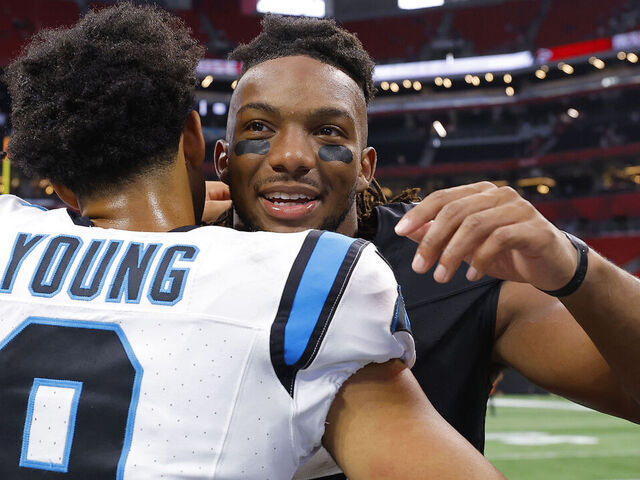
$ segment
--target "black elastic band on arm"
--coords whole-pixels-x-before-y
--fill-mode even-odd
[[[586,276],[588,265],[588,253],[589,249],[586,243],[580,239],[566,232],[562,232],[565,234],[577,251],[578,259],[576,271],[570,281],[563,287],[559,289],[550,291],[540,289],[547,294],[556,297],[565,297],[575,292],[582,284]]]

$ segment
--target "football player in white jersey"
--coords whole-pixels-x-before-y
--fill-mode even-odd
[[[45,211],[14,196],[0,196],[0,457],[0,479],[288,479],[323,443],[352,479],[401,478],[504,478],[433,410],[409,371],[415,354],[408,321],[394,277],[372,245],[330,232],[306,231],[292,234],[246,233],[215,227],[193,228],[202,214],[204,142],[198,115],[191,110],[195,66],[203,51],[177,19],[157,9],[124,4],[88,15],[72,28],[42,33],[8,69],[14,131],[10,147],[11,158],[26,171],[50,178],[60,197],[80,213],[64,209]]]

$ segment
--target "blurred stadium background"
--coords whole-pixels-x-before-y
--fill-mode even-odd
[[[578,235],[624,269],[640,276],[640,0],[155,0],[157,4],[183,18],[200,41],[207,46],[207,58],[199,65],[195,107],[202,117],[209,161],[215,141],[224,135],[227,107],[241,66],[225,59],[229,50],[257,35],[263,11],[332,17],[357,34],[376,61],[375,82],[380,91],[370,107],[370,142],[379,152],[378,178],[391,195],[407,187],[420,187],[423,195],[440,188],[482,180],[514,187],[559,227]],[[605,480],[640,478],[640,426],[587,411],[565,401],[544,396],[512,397],[513,393],[543,393],[513,373],[507,373],[488,415],[487,456],[512,479],[582,479]],[[82,0],[2,0],[0,7],[0,68],[6,65],[39,29],[72,24],[88,8],[100,8],[113,2]],[[27,179],[8,160],[3,161],[2,193],[13,193],[46,207],[60,206],[47,179]],[[0,135],[6,147],[11,132],[10,103],[5,86],[0,81]],[[210,160],[206,168],[211,179],[216,177]]]

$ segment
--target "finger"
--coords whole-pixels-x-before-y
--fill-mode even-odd
[[[405,236],[410,233],[416,230],[429,221],[434,219],[443,206],[461,198],[480,193],[489,190],[497,188],[495,185],[489,182],[480,182],[472,184],[459,186],[436,191],[430,194],[401,218],[395,228],[396,233],[401,236]]]
[[[535,221],[528,221],[502,226],[493,231],[489,236],[476,250],[472,258],[472,264],[477,272],[487,272],[495,262],[497,257],[511,250],[516,250],[531,247],[530,243],[535,240],[538,229]],[[520,279],[513,278],[514,282]]]
[[[204,207],[202,221],[206,223],[212,223],[216,221],[224,212],[231,208],[232,204],[231,200],[216,200],[214,201],[206,201]]]
[[[524,202],[509,202],[509,203],[468,215],[464,219],[444,248],[439,260],[439,266],[443,267],[439,273],[443,273],[442,281],[447,282],[453,275],[465,258],[472,258],[475,251],[497,228],[519,222],[527,222],[532,216]],[[469,275],[473,277],[473,271]]]
[[[476,269],[473,265],[469,265],[469,267],[466,273],[466,276],[467,280],[472,281],[476,281],[480,279],[484,276],[484,274]]]
[[[497,205],[508,203],[520,198],[517,193],[511,189],[491,189],[480,193],[468,195],[448,203],[439,211],[433,224],[418,246],[417,253],[422,259],[416,261],[426,270],[430,268],[444,250],[450,240],[466,218],[478,212],[495,209]],[[451,277],[452,271],[447,272],[444,265],[440,265],[436,272],[437,281],[446,281]]]
[[[426,234],[433,223],[433,221],[430,221],[418,229],[407,235],[407,239],[408,238],[419,244],[422,239]]]
[[[206,199],[216,201],[229,200],[231,199],[230,192],[228,185],[223,182],[219,181],[206,181]]]

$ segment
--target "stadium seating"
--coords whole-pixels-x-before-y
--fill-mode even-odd
[[[572,43],[605,36],[611,33],[620,33],[611,31],[607,28],[609,19],[613,13],[622,8],[627,0],[582,0],[578,3],[574,0],[553,0],[552,6],[543,23],[536,38],[536,46],[541,47],[549,47],[557,45]]]
[[[514,51],[526,49],[526,40],[527,30],[540,10],[540,0],[524,0],[526,1],[492,4],[458,9],[454,10],[453,23],[452,27],[454,32],[458,32],[464,38],[473,42],[473,49],[476,54],[486,54],[498,51]]]
[[[4,65],[19,52],[23,44],[36,32],[44,28],[68,25],[76,21],[80,12],[74,0],[3,0],[0,6],[0,65]]]
[[[357,21],[346,22],[344,26],[351,31],[355,32],[367,50],[371,52],[375,59],[379,61],[388,61],[393,60],[404,61],[422,58],[421,51],[423,46],[427,46],[433,39],[443,16],[440,9],[432,12],[422,13],[417,15]],[[384,31],[384,35],[379,34]]]

